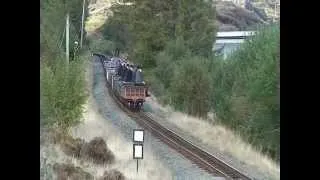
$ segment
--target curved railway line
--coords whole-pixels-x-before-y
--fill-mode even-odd
[[[251,180],[252,178],[227,164],[213,155],[205,151],[188,141],[184,139],[174,132],[162,126],[153,119],[150,113],[144,112],[143,111],[137,112],[133,112],[126,108],[115,96],[112,91],[110,86],[106,83],[109,93],[112,98],[125,113],[137,122],[140,126],[144,128],[150,132],[155,136],[172,148],[190,160],[202,169],[215,176],[225,177],[227,179],[247,180]],[[101,58],[97,56],[101,62],[104,69],[104,67]],[[105,74],[105,68],[104,71]]]

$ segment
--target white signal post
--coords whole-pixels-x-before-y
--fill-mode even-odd
[[[144,134],[144,130],[140,129],[134,129],[133,132],[133,143],[134,141],[133,148],[133,159],[136,159],[137,161],[137,173],[138,171],[138,161],[139,159],[143,159],[143,150]]]
[[[142,130],[134,130],[134,140],[132,141],[136,142],[140,142],[143,143],[144,139],[144,131]]]

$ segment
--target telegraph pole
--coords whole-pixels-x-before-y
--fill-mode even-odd
[[[275,23],[276,16],[277,6],[277,2],[275,2],[274,13],[274,21]]]
[[[81,33],[80,48],[82,48],[83,42],[83,34],[84,24],[84,20],[85,6],[85,0],[83,0],[83,5],[82,18]]]
[[[68,65],[69,63],[69,14],[68,12],[66,19],[66,59]]]

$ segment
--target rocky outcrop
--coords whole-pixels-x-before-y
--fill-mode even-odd
[[[254,11],[250,11],[243,8],[234,4],[233,2],[227,1],[217,1],[215,7],[216,5],[217,26],[218,24],[219,30],[220,31],[239,31],[248,30],[252,27],[255,27],[256,25],[261,24],[264,22]],[[262,10],[256,10],[261,14],[262,14],[263,17],[263,12],[260,11]]]

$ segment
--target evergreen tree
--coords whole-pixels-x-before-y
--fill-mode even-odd
[[[133,3],[130,5],[115,4],[112,8],[114,15],[108,21],[113,23],[107,23],[105,30],[106,34],[110,35],[111,24],[117,24],[121,26],[125,26],[130,38],[123,39],[132,58],[134,61],[141,63],[146,67],[155,67],[156,63],[155,58],[157,54],[165,49],[167,42],[178,38],[183,39],[187,47],[190,48],[191,52],[196,55],[203,55],[208,56],[211,52],[216,30],[214,23],[215,15],[211,2],[200,0],[195,1],[189,0],[165,0],[161,1],[155,0],[134,0],[125,2]],[[115,32],[116,36],[123,36],[124,34],[120,35]]]

